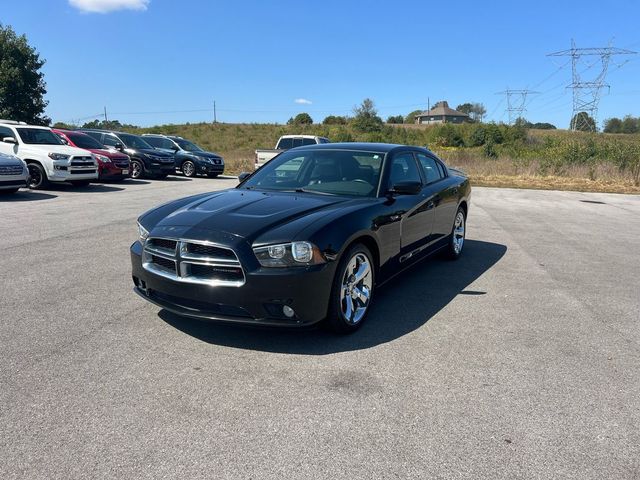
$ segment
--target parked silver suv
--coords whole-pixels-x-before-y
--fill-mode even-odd
[[[19,158],[13,155],[4,154],[0,152],[0,193],[13,193],[17,192],[19,188],[23,188],[27,186],[29,175],[26,163]]]

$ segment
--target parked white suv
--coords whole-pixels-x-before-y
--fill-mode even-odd
[[[32,126],[19,122],[0,120],[0,153],[15,155],[27,164],[29,173],[28,187],[36,189],[45,187],[51,182],[69,182],[75,185],[87,185],[90,181],[98,178],[97,161],[91,153],[85,150],[64,145],[58,136],[53,133],[49,127]]]
[[[29,176],[27,166],[22,160],[12,155],[7,155],[0,152],[0,193],[16,193],[20,187],[26,187]]]

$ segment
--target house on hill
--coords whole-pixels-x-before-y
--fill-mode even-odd
[[[449,123],[462,123],[470,121],[469,115],[466,114],[453,109],[449,107],[447,101],[439,101],[428,111],[423,112],[415,116],[415,123],[420,124]]]

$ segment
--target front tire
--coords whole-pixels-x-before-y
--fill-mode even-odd
[[[29,188],[34,190],[46,188],[50,184],[44,169],[40,164],[34,163],[29,163],[28,166],[30,177],[28,185]]]
[[[372,299],[375,282],[375,267],[372,254],[367,247],[361,244],[355,244],[343,256],[337,269],[332,288],[327,319],[327,323],[330,329],[337,333],[347,334],[357,330],[364,321],[369,311]]]
[[[464,208],[459,207],[456,213],[447,251],[448,257],[452,260],[456,260],[462,255],[466,232],[466,214]]]
[[[181,168],[182,172],[185,177],[195,177],[196,175],[196,169],[195,165],[192,161],[188,160],[187,160],[185,161],[184,161]]]
[[[142,163],[140,161],[136,160],[131,160],[130,165],[131,170],[131,174],[130,175],[132,179],[138,179],[142,177],[144,173],[144,167]]]

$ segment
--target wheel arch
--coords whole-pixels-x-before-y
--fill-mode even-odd
[[[372,253],[375,271],[375,277],[377,280],[380,266],[380,250],[377,242],[375,238],[370,235],[364,234],[360,234],[351,239],[346,243],[342,254],[348,251],[353,245],[358,244],[362,244]]]

